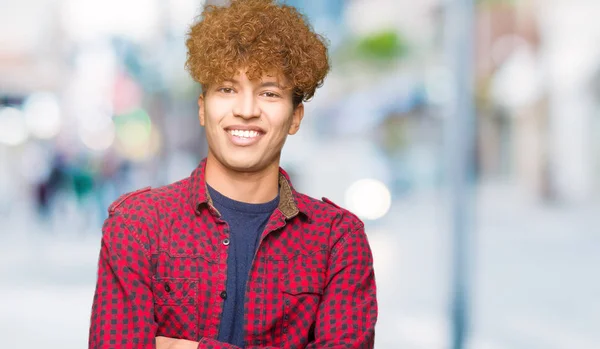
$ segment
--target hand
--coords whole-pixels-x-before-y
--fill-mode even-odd
[[[192,341],[159,336],[156,339],[156,348],[159,349],[197,349],[199,344],[200,343]]]

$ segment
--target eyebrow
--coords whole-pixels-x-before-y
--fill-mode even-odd
[[[265,81],[267,82],[263,82],[258,86],[262,88],[265,87],[274,87],[284,90],[282,89],[286,89],[276,81]],[[228,82],[233,84],[235,85],[239,85],[239,81],[235,79],[231,78],[232,79],[228,79],[224,80],[224,82]]]
[[[267,81],[269,82],[264,82],[259,86],[262,87],[275,87],[281,89],[283,89],[281,85],[279,83],[272,81]]]

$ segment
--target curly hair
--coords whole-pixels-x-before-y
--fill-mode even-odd
[[[191,26],[186,42],[187,54],[186,68],[194,80],[201,84],[204,91],[207,86],[233,77],[239,69],[244,68],[250,80],[258,79],[265,74],[283,74],[292,85],[285,88],[293,88],[294,106],[313,97],[317,88],[321,86],[330,68],[325,38],[313,32],[308,21],[294,7],[278,4],[273,0],[232,0],[229,6],[224,7],[212,5],[205,6],[197,22]]]

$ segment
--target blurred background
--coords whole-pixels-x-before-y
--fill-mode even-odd
[[[307,105],[302,131],[289,139],[281,161],[299,190],[318,198],[325,196],[363,217],[375,257],[380,309],[375,348],[450,349],[453,327],[451,310],[458,284],[463,296],[467,349],[600,349],[600,200],[600,2],[596,0],[479,0],[467,20],[473,23],[468,35],[451,38],[450,0],[286,0],[303,11],[330,42],[333,70],[324,85]],[[107,217],[107,206],[122,193],[146,186],[159,186],[187,177],[207,152],[197,115],[198,87],[185,72],[185,34],[204,2],[200,0],[0,0],[0,337],[5,348],[86,348],[102,221]],[[448,111],[457,98],[456,84],[457,44],[475,47],[463,55],[473,81],[472,115],[459,122]],[[467,185],[457,193],[448,172],[457,154],[447,145],[449,127],[473,144],[466,158],[470,163]],[[463,258],[461,274],[454,269],[458,252]],[[464,197],[461,207],[452,206],[456,195]],[[456,214],[463,216],[462,225],[452,224]]]

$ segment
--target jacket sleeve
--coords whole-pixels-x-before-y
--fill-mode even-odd
[[[109,217],[103,224],[101,247],[98,265],[97,283],[93,300],[91,320],[89,335],[89,349],[107,349],[111,348],[128,349],[152,349],[156,348],[155,339],[157,325],[154,319],[154,305],[151,287],[151,267],[148,251],[137,236],[120,215],[116,214]]]
[[[361,221],[352,231],[345,235],[337,242],[330,255],[327,282],[317,316],[315,331],[315,341],[308,344],[307,349],[326,348],[341,348],[372,349],[374,345],[375,326],[378,312],[376,296],[376,288],[372,253]]]
[[[358,224],[352,231],[342,237],[336,244],[330,256],[326,287],[318,311],[315,328],[315,339],[307,345],[306,349],[328,348],[333,349],[372,349],[374,345],[375,326],[378,312],[376,296],[376,288],[372,253],[362,223]],[[198,349],[239,349],[238,347],[219,342],[213,339],[203,338],[199,344]],[[279,349],[274,347],[251,346],[245,349]]]

